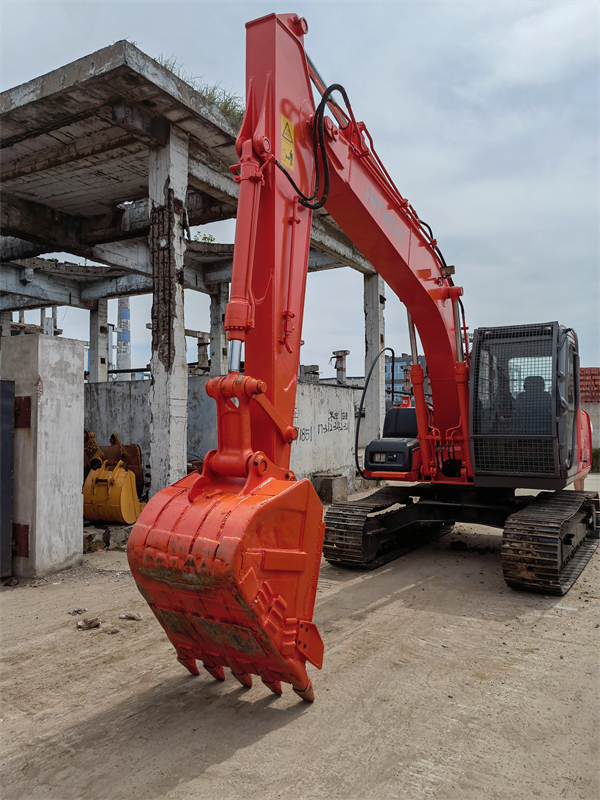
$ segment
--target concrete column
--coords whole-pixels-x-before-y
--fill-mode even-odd
[[[91,383],[107,381],[108,375],[108,333],[107,314],[108,300],[98,300],[96,303],[96,308],[90,311],[90,334],[89,339],[90,343],[89,358],[89,382]]]
[[[365,376],[367,376],[373,361],[385,344],[384,306],[385,302],[385,284],[382,278],[377,275],[364,275],[365,348]],[[364,421],[366,443],[380,438],[385,416],[385,359],[382,355],[373,373],[365,399],[365,417]]]
[[[188,136],[172,125],[168,145],[149,151],[149,194],[151,213],[149,239],[153,277],[151,382],[149,400],[151,416],[150,427],[150,443],[151,495],[185,476],[187,463],[187,407],[188,381],[184,317],[183,271],[185,246],[183,221],[188,179]]]
[[[56,307],[53,307],[51,316],[47,317],[45,314],[45,309],[42,310],[41,324],[42,328],[42,333],[45,335],[53,336],[56,329],[56,323],[55,325],[56,317]]]
[[[2,377],[15,382],[15,395],[30,398],[30,426],[16,428],[14,434],[14,490],[13,521],[20,529],[12,566],[14,575],[29,578],[42,577],[81,563],[83,546],[82,528],[83,498],[82,494],[84,415],[83,342],[57,337],[29,335],[14,337],[2,343]]]
[[[351,352],[347,350],[340,350],[336,351],[333,351],[333,355],[336,359],[336,380],[339,385],[346,385],[346,358]]]
[[[127,369],[131,367],[130,319],[130,301],[129,297],[118,297],[118,317],[117,326],[118,330],[117,337],[117,369]],[[131,374],[119,374],[116,376],[121,380],[131,380]]]
[[[11,336],[12,312],[10,311],[2,311],[0,314],[0,320],[1,336]]]
[[[197,357],[198,367],[209,367],[209,362],[208,349],[210,342],[210,335],[203,332],[198,332],[197,341]]]
[[[210,293],[211,303],[210,315],[211,319],[210,342],[210,354],[211,362],[209,375],[213,376],[226,375],[228,366],[228,347],[227,338],[223,327],[225,311],[229,296],[229,284],[225,282],[220,282],[212,285],[214,290]]]

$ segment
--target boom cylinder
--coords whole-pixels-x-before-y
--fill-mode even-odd
[[[431,473],[430,460],[431,462],[431,454],[429,436],[429,428],[426,404],[424,390],[424,372],[422,367],[417,363],[411,367],[410,374],[413,386],[418,435],[422,458],[422,467],[423,475],[428,477]]]

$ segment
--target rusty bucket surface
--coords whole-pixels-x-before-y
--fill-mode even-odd
[[[244,686],[250,686],[254,673],[275,693],[281,694],[281,681],[291,683],[294,691],[304,699],[314,700],[312,685],[306,670],[306,660],[321,669],[324,647],[312,619],[324,531],[321,504],[309,480],[281,480],[255,475],[246,480],[232,477],[210,478],[193,473],[155,495],[148,503],[128,539],[128,558],[136,583],[175,648],[178,660],[193,674],[198,674],[197,660],[212,676],[223,681],[226,666]]]

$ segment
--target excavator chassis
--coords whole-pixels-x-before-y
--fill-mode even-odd
[[[361,500],[332,505],[325,516],[324,556],[331,565],[366,570],[372,570],[449,532],[456,521],[504,528],[501,554],[505,580],[511,588],[548,594],[563,595],[570,589],[598,546],[599,497],[597,492],[561,491],[519,496],[506,489],[481,489],[422,484],[408,487],[386,487]]]

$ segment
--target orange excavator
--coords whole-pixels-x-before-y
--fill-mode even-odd
[[[237,141],[239,163],[231,168],[239,193],[231,294],[224,321],[229,340],[228,375],[209,379],[206,389],[217,405],[218,447],[206,455],[201,474],[195,471],[151,498],[130,535],[127,554],[136,583],[174,646],[179,662],[196,675],[199,661],[214,678],[224,680],[226,667],[246,687],[256,674],[276,694],[284,681],[305,701],[315,699],[305,662],[322,667],[323,644],[312,618],[322,552],[331,563],[368,568],[396,555],[406,531],[465,520],[503,528],[502,561],[506,580],[512,587],[559,594],[568,590],[598,544],[598,494],[584,490],[584,479],[591,467],[591,429],[588,415],[580,408],[576,332],[554,323],[479,329],[469,350],[460,289],[453,281],[454,268],[447,265],[429,228],[399,193],[375,151],[367,126],[356,120],[343,86],[326,87],[304,52],[307,21],[293,14],[270,15],[247,24],[246,112]],[[312,213],[323,206],[408,308],[412,355],[413,404],[389,409],[381,438],[367,445],[362,471],[366,478],[385,480],[389,485],[363,502],[333,506],[324,522],[322,506],[309,480],[297,480],[289,468],[291,447],[298,434],[293,424]],[[424,393],[425,372],[418,362],[417,331],[425,353],[431,396]],[[322,97],[315,108],[311,80]],[[343,97],[344,108],[332,98],[334,91]],[[515,489],[547,490],[528,495]],[[244,345],[244,375],[239,370]]]

